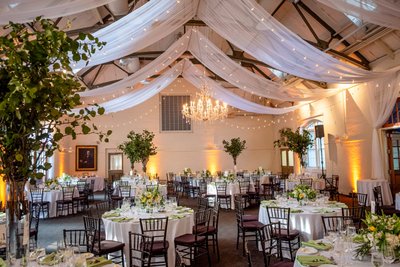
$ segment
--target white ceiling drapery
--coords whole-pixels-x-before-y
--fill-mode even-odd
[[[316,0],[323,4],[346,14],[351,15],[365,21],[375,24],[395,29],[400,29],[400,0],[333,0]]]
[[[97,7],[105,5],[116,0],[21,0],[17,1],[13,0],[7,0],[5,1],[1,1],[0,6],[0,25],[8,24],[11,21],[15,23],[21,23],[33,21],[36,17],[41,16],[45,18],[56,18],[71,15],[93,9]]]

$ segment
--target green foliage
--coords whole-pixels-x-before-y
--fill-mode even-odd
[[[126,136],[130,141],[126,141],[117,147],[128,157],[131,164],[132,170],[134,167],[134,162],[142,162],[143,166],[143,171],[146,172],[146,166],[150,156],[157,154],[156,149],[158,148],[154,146],[153,141],[155,134],[147,130],[143,130],[143,133],[136,133],[132,131]]]
[[[15,180],[24,181],[30,178],[40,178],[44,175],[40,171],[51,169],[51,164],[41,164],[37,161],[43,153],[49,158],[59,147],[59,142],[68,135],[75,139],[77,135],[95,133],[99,135],[100,140],[107,141],[111,131],[104,133],[98,132],[94,125],[89,125],[90,119],[98,114],[104,114],[104,109],[97,106],[83,109],[77,114],[72,114],[71,110],[81,104],[80,97],[77,93],[83,89],[78,81],[70,72],[73,61],[77,61],[88,57],[104,44],[92,36],[85,34],[80,34],[76,41],[70,38],[56,27],[51,20],[37,18],[32,24],[38,30],[28,31],[24,25],[11,23],[6,27],[10,31],[8,35],[0,37],[0,162],[0,174],[4,174],[6,181]]]
[[[230,142],[225,140],[223,140],[224,150],[226,152],[232,156],[234,163],[235,167],[237,158],[246,147],[246,140],[241,140],[240,137],[236,137],[238,138],[232,138]]]
[[[312,146],[313,142],[311,135],[307,130],[300,131],[299,127],[294,133],[290,128],[284,128],[279,130],[280,136],[279,140],[274,141],[274,147],[286,147],[290,150],[298,154],[300,161],[301,166],[305,166],[304,156],[307,154],[308,149]]]

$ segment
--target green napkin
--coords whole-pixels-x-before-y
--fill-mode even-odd
[[[193,213],[193,210],[191,209],[182,209],[177,211],[178,214]]]
[[[113,263],[112,262],[111,260],[108,260],[102,257],[96,257],[98,258],[88,259],[86,262],[87,267],[96,267],[103,266],[109,264]]]
[[[301,265],[306,266],[319,266],[323,264],[333,264],[333,261],[323,256],[315,255],[299,255],[298,257],[297,255],[297,260]]]
[[[0,258],[0,267],[6,267],[6,264],[2,258]]]
[[[329,203],[329,207],[345,208],[347,208],[347,205],[345,203],[337,202],[338,203],[330,204]]]
[[[330,209],[321,208],[323,209],[319,209],[318,212],[323,213],[331,213],[336,212]]]
[[[56,255],[56,253],[54,252],[46,256],[44,256],[41,260],[40,258],[40,263],[42,264],[51,266],[57,264],[58,262]]]
[[[128,222],[132,220],[134,218],[121,217],[119,218],[111,218],[110,220],[114,222],[120,222],[118,223],[123,222]]]
[[[312,240],[311,240],[307,242],[302,242],[302,245],[315,248],[319,250],[328,250],[332,248],[332,245],[327,243],[319,242]]]
[[[185,215],[181,215],[175,214],[177,215],[171,215],[170,214],[169,219],[180,219],[185,217]]]
[[[120,215],[120,213],[116,212],[108,212],[104,213],[102,217],[105,218],[119,217]]]
[[[301,213],[304,211],[300,209],[291,209],[290,212],[293,213]]]

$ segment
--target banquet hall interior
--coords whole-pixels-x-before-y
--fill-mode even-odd
[[[0,266],[282,266],[400,266],[400,144],[400,0],[69,0],[8,0],[0,3],[0,25],[19,24],[17,34],[11,26],[0,29],[0,123]],[[72,43],[59,48],[65,59],[52,54],[45,72],[63,79],[44,87],[47,78],[34,80],[44,73],[35,70],[35,60],[39,61],[49,52],[35,45],[35,35],[59,45],[67,39]],[[37,118],[21,118],[22,110],[36,101],[38,111],[41,105],[56,120],[41,119],[32,127],[28,122]],[[43,90],[58,87],[60,100],[31,100]],[[34,138],[35,142],[25,155],[14,147]],[[16,138],[21,129],[38,127],[40,131]],[[23,60],[32,60],[31,77],[17,74],[31,66]],[[37,52],[17,58],[14,52],[32,49]],[[26,175],[20,180],[12,175],[22,170],[26,166]],[[91,51],[84,48],[85,43],[96,48]],[[14,204],[20,191],[19,205]]]

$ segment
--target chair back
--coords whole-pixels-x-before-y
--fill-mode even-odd
[[[222,195],[226,195],[227,186],[227,182],[224,181],[220,181],[215,183],[217,194],[217,196]]]
[[[31,206],[29,219],[30,229],[32,229],[36,231],[37,234],[39,230],[40,215],[41,207],[42,206]]]
[[[377,186],[373,188],[374,199],[378,208],[380,209],[383,205],[383,200],[381,186]]]
[[[203,196],[207,194],[207,182],[203,180],[204,181],[200,181],[199,184],[199,192],[200,196]]]
[[[279,228],[275,228],[274,231],[280,235],[283,234],[289,235],[290,227],[290,208],[276,207],[266,207],[269,220],[272,224],[271,225]]]
[[[64,244],[66,247],[71,246],[78,247],[80,252],[86,252],[88,251],[88,247],[86,231],[83,229],[63,229],[63,236]]]
[[[313,179],[309,178],[303,178],[301,179],[300,180],[300,184],[304,185],[308,185],[308,186],[312,187]]]
[[[111,210],[111,207],[109,202],[107,201],[104,201],[96,203],[96,212],[98,217],[100,217],[106,212]]]
[[[129,232],[129,266],[149,266],[150,252],[143,248],[147,247],[143,244],[149,244],[153,245],[154,241],[154,237],[143,235],[145,234],[134,233],[130,231]],[[141,265],[136,264],[140,261]]]
[[[124,186],[119,186],[119,195],[124,198],[130,198],[131,196],[131,186],[129,185],[122,185]]]
[[[334,232],[336,233],[344,229],[345,221],[349,221],[349,218],[345,218],[342,216],[321,216],[322,220],[325,234],[327,234],[330,232]]]
[[[242,180],[243,181],[239,181],[239,184],[240,194],[247,194],[250,190],[250,181]]]
[[[64,186],[66,187],[62,187],[63,199],[63,201],[72,201],[74,195],[75,189],[75,187],[73,186]]]
[[[39,188],[32,188],[31,190],[30,188],[31,202],[34,203],[42,203],[43,201],[43,189]],[[0,206],[1,208],[1,204]]]
[[[175,185],[173,180],[167,180],[167,195],[174,195],[176,194],[176,190]]]
[[[264,260],[265,266],[269,266],[271,256],[277,256],[278,246],[277,240],[273,238],[274,234],[274,230],[280,228],[279,222],[275,223],[272,223],[265,225],[258,230],[259,235],[263,254],[264,254]]]
[[[366,207],[367,197],[368,199],[368,194],[360,193],[352,193],[352,207],[357,207],[357,206],[361,207]]]
[[[166,247],[166,236],[168,225],[168,217],[164,217],[160,218],[152,218],[140,219],[140,221],[141,231],[143,235],[150,236],[154,238],[154,241],[163,241],[164,243],[164,247]]]
[[[360,207],[342,208],[342,216],[345,218],[350,218],[356,227],[359,229],[361,228],[362,219],[364,219],[365,211],[365,207],[363,206],[358,206]]]
[[[94,247],[96,246],[100,249],[101,248],[100,244],[101,240],[100,236],[101,228],[101,218],[96,218],[87,216],[83,216],[84,223],[84,227],[86,232],[86,236],[88,245],[88,250],[89,252],[93,252]]]
[[[211,224],[214,228],[218,230],[219,218],[219,214],[220,204],[218,201],[214,203],[214,206],[211,211]]]
[[[154,191],[157,187],[158,189],[158,185],[156,184],[152,185],[154,184],[150,185],[146,185],[146,190],[149,191]]]
[[[198,197],[198,203],[197,210],[204,210],[208,208],[209,208],[208,198],[204,197]]]
[[[199,235],[205,232],[208,232],[209,230],[209,226],[211,211],[211,209],[208,209],[204,210],[200,210],[195,212],[194,219],[194,224],[197,230],[198,225],[199,226],[201,226],[201,231],[194,231],[195,238],[195,242],[197,242],[198,238]]]
[[[248,248],[248,243],[246,239],[244,246],[245,248],[246,258],[247,256],[247,258],[248,265],[246,266],[251,267],[253,266],[252,262],[252,258],[250,250]]]

